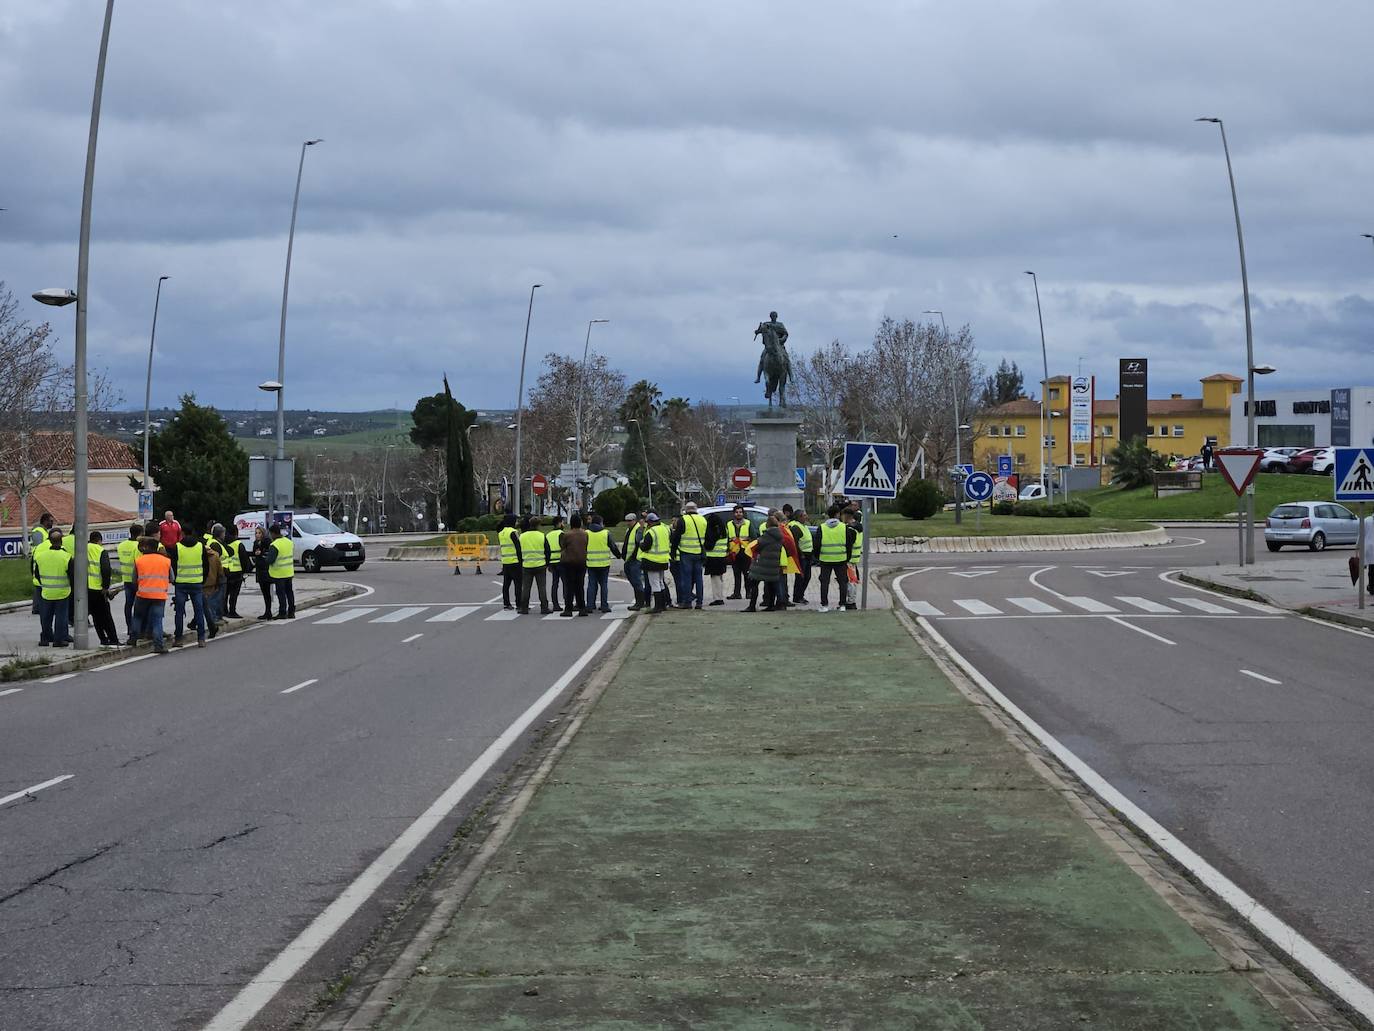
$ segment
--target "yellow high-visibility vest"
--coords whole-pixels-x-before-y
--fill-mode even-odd
[[[544,532],[537,530],[527,530],[519,534],[522,568],[537,569],[546,567],[545,546],[546,538]]]
[[[609,567],[611,563],[610,538],[610,530],[603,529],[598,531],[594,530],[588,530],[587,560],[586,565],[588,569],[603,568]]]
[[[564,532],[562,529],[555,529],[548,531],[545,535],[549,545],[550,553],[550,564],[557,564],[561,559],[561,539]]]
[[[92,542],[87,543],[87,568],[88,588],[92,590],[101,590],[103,586],[100,568],[100,560],[104,550],[102,545]]]
[[[682,516],[682,531],[679,541],[679,551],[683,554],[695,555],[703,553],[704,548],[704,540],[706,532],[706,519],[698,513],[687,513]]]
[[[68,579],[68,572],[72,562],[72,556],[64,549],[57,549],[47,546],[36,551],[33,560],[37,568],[43,599],[51,601],[64,599],[70,597],[71,585]]]
[[[518,561],[515,544],[515,540],[517,536],[517,530],[512,526],[501,528],[498,532],[498,540],[500,547],[500,560],[503,565],[512,565]]]
[[[202,585],[204,580],[204,545],[198,542],[189,546],[179,541],[176,546],[177,554],[177,562],[175,582],[181,585]]]
[[[118,542],[117,555],[119,560],[121,580],[126,584],[135,584],[135,565],[139,554],[138,543],[134,538]]]
[[[820,559],[822,563],[841,564],[847,561],[847,533],[848,527],[842,523],[831,524],[827,522],[820,526]]]
[[[269,579],[291,579],[294,575],[293,557],[294,553],[294,543],[286,537],[279,537],[272,541],[271,546],[274,553],[269,569]]]

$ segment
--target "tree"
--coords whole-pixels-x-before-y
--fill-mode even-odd
[[[621,485],[613,488],[603,491],[594,498],[591,505],[592,509],[601,515],[604,525],[613,528],[624,519],[625,514],[636,509],[639,503],[639,495],[630,485]]]
[[[1165,469],[1166,463],[1164,457],[1150,448],[1145,438],[1137,437],[1118,444],[1105,458],[1112,473],[1111,482],[1128,489],[1152,485],[1154,471]]]
[[[487,484],[499,482],[503,476],[510,477],[513,467],[514,433],[511,429],[491,423],[477,423],[469,434],[475,477],[480,489],[485,497]]]
[[[456,403],[446,388],[446,391],[418,399],[411,412],[413,425],[409,431],[410,440],[417,446],[423,449],[442,449],[446,447],[450,409]]]
[[[473,481],[473,470],[467,432],[475,421],[475,413],[469,412],[454,400],[445,374],[444,379],[444,392],[447,403],[446,438],[446,523],[452,527],[461,519],[477,515],[477,509]]]
[[[646,496],[650,474],[645,465],[645,456],[653,449],[657,418],[662,394],[656,385],[647,380],[640,380],[630,387],[618,409],[617,415],[630,433],[623,462],[627,476],[642,496]]]
[[[531,393],[525,413],[526,446],[532,443],[531,460],[538,459],[539,466],[531,465],[530,470],[552,475],[563,460],[573,458],[573,447],[568,438],[576,438],[579,428],[578,414],[580,401],[581,458],[594,470],[604,458],[612,439],[618,406],[626,393],[624,375],[610,367],[605,355],[592,354],[586,363],[550,352],[544,359],[544,367]]]
[[[844,413],[845,390],[851,379],[850,368],[854,360],[846,347],[837,339],[825,348],[819,349],[793,366],[793,397],[803,417],[803,428],[811,456],[823,464],[825,471],[820,488],[823,495],[828,496],[835,491],[835,467],[843,459],[844,442],[851,437]]]
[[[922,520],[938,513],[944,505],[944,498],[941,492],[932,481],[912,477],[901,489],[897,498],[897,506],[900,513],[908,518]]]
[[[1004,357],[993,375],[986,377],[979,401],[983,408],[994,408],[1018,399],[1024,394],[1024,375],[1015,362],[1009,363]]]
[[[211,519],[226,522],[245,507],[248,490],[248,457],[231,434],[224,420],[214,408],[197,405],[193,393],[181,397],[181,408],[167,425],[150,439],[150,462],[152,475],[159,485],[155,497],[155,511],[173,510],[184,525],[198,529]],[[303,470],[299,470],[297,484],[300,491]]]

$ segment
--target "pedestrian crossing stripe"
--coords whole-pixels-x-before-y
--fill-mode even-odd
[[[352,606],[333,610],[322,618],[316,619],[314,625],[339,625],[359,620],[384,624],[398,623],[418,617],[429,623],[450,623],[458,621],[483,610],[481,604],[461,604],[452,606],[441,604],[421,605],[371,606]],[[617,620],[631,616],[626,603],[613,603],[610,613],[596,613],[604,620]],[[518,611],[499,609],[483,617],[485,621],[511,621],[522,618]],[[558,609],[544,615],[544,619],[558,619]]]
[[[1337,460],[1338,484],[1335,491],[1335,500],[1367,500],[1374,499],[1374,462],[1367,451],[1360,449],[1342,449],[1336,451]],[[1342,471],[1339,467],[1344,464],[1341,459],[1349,460],[1350,465]],[[1353,459],[1348,457],[1350,451],[1355,451]]]
[[[1089,597],[1057,596],[1059,606],[1035,597],[1008,597],[1004,599],[952,599],[951,604],[963,611],[952,614],[926,600],[905,600],[905,608],[914,614],[931,618],[948,618],[995,617],[1026,613],[1039,616],[1089,615],[1131,615],[1136,612],[1151,615],[1182,615],[1189,610],[1215,616],[1239,616],[1248,614],[1206,600],[1188,597],[1175,597],[1160,601],[1138,596],[1114,596],[1115,605]],[[995,601],[1001,601],[1018,611],[1004,611],[996,605]]]

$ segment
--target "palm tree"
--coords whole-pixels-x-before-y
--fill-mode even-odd
[[[632,420],[638,420],[642,423],[653,423],[659,412],[659,401],[662,396],[660,389],[654,384],[646,380],[640,380],[631,386],[617,413],[621,421],[627,423]]]

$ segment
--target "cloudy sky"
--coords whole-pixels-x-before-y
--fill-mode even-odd
[[[1219,132],[1196,115],[1225,117],[1246,231],[1258,361],[1278,366],[1274,389],[1374,384],[1374,246],[1359,233],[1374,232],[1374,10],[1367,0],[1124,4],[1052,0],[697,3],[389,0],[121,0],[116,9],[101,128],[92,249],[91,360],[112,369],[130,407],[140,404],[154,285],[165,274],[153,403],[170,405],[183,390],[224,408],[271,404],[254,385],[275,375],[281,273],[300,141],[325,137],[307,156],[288,322],[287,406],[361,409],[410,404],[449,371],[459,397],[471,405],[513,407],[530,283],[538,282],[529,351],[580,353],[588,318],[610,318],[591,338],[631,379],[650,377],[668,394],[719,400],[752,396],[753,326],[775,307],[790,330],[794,355],[837,338],[859,347],[884,315],[917,318],[928,307],[972,328],[987,366],[1005,356],[1038,370],[1039,342],[1028,268],[1039,272],[1051,371],[1098,373],[1100,397],[1114,394],[1118,356],[1149,357],[1152,394],[1195,393],[1200,375],[1244,369],[1244,334],[1235,236]],[[17,293],[74,282],[84,147],[103,3],[98,0],[0,0],[0,277]],[[54,320],[69,347],[70,315]]]

